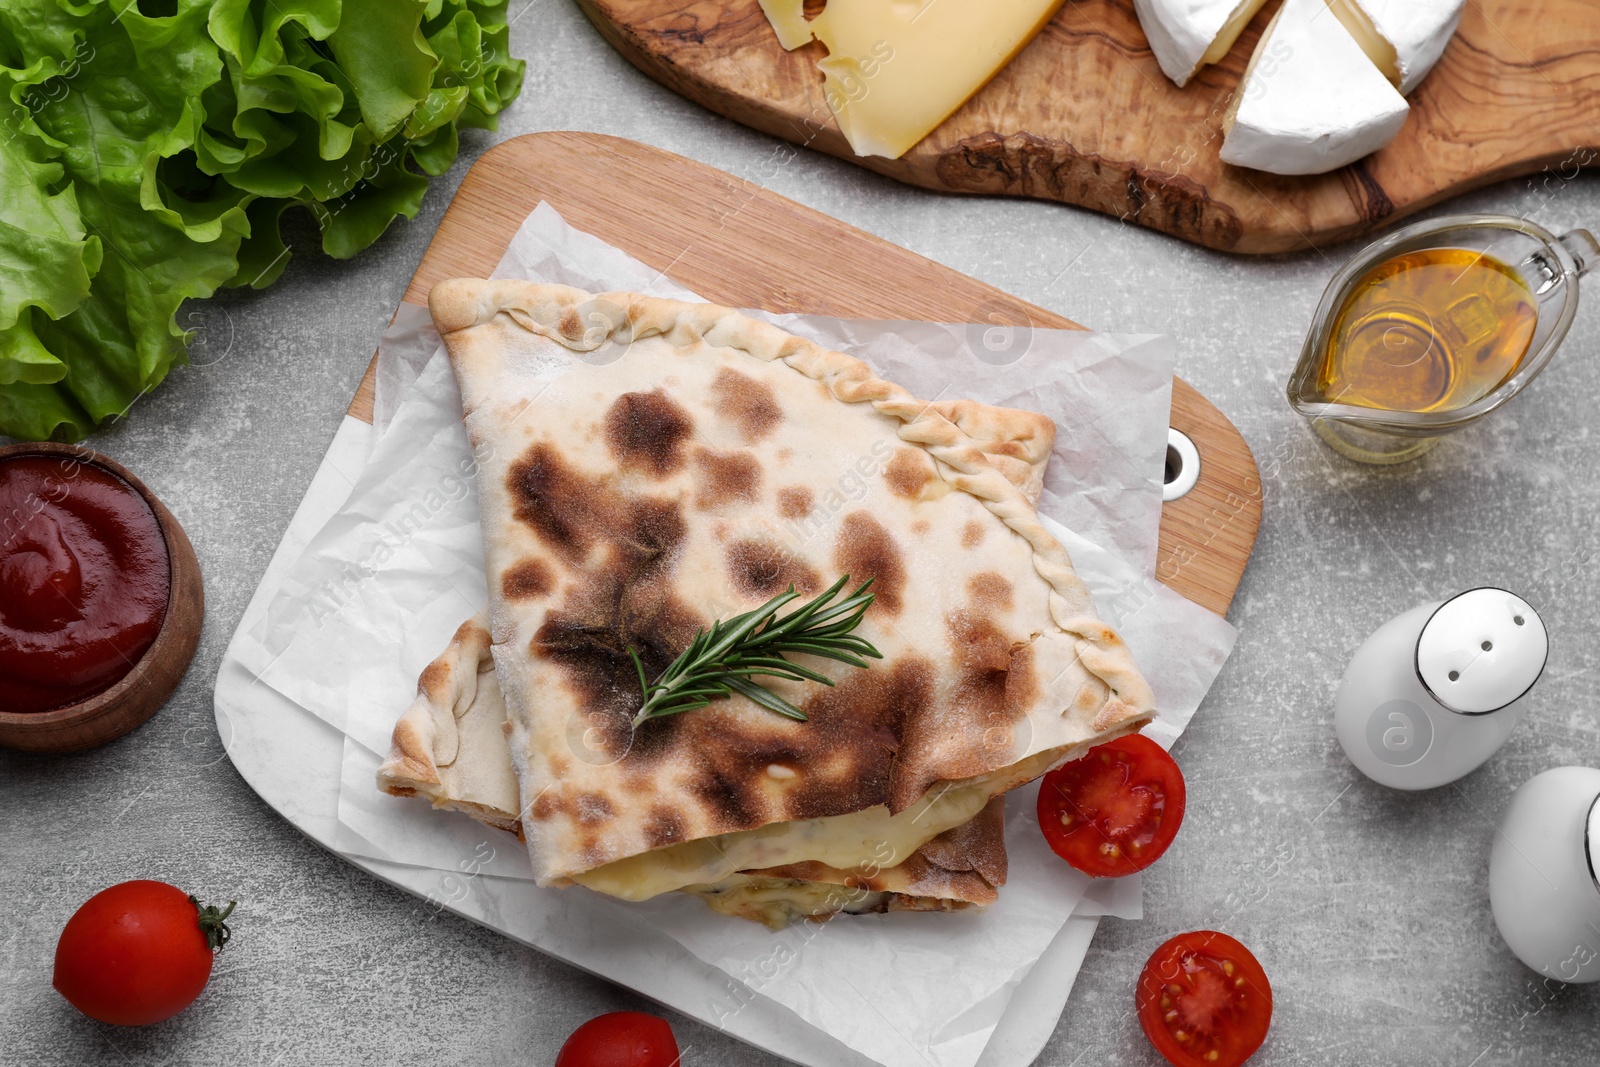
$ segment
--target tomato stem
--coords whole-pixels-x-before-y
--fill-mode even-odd
[[[231,936],[231,930],[225,921],[233,911],[237,902],[231,899],[226,909],[219,910],[216,906],[202,905],[196,896],[190,895],[188,899],[198,910],[198,922],[210,948],[215,951],[227,944]]]

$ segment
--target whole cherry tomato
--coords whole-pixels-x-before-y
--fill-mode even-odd
[[[79,1011],[102,1022],[128,1026],[153,1024],[177,1014],[197,998],[210,977],[215,950],[227,942],[230,932],[225,920],[235,905],[231,901],[226,910],[200,906],[195,898],[166,883],[139,879],[115,885],[93,896],[71,917],[62,932],[56,950],[53,985]]]
[[[1176,835],[1185,813],[1186,795],[1183,777],[1172,757],[1151,739],[1135,733],[1097,746],[1079,759],[1065,764],[1044,776],[1038,796],[1037,812],[1045,838],[1052,849],[1076,869],[1093,877],[1120,877],[1146,868],[1164,853]]]
[[[616,1012],[595,1017],[577,1028],[563,1045],[553,1067],[678,1067],[681,1055],[669,1024],[659,1017],[639,1012]]]
[[[1251,1057],[1264,1041],[1269,1028],[1273,1004],[1272,989],[1260,964],[1247,948],[1229,935],[1213,931],[1193,931],[1170,939],[1152,954],[1141,974],[1136,990],[1136,1006],[1141,1028],[1158,1052],[1176,1067],[1238,1067]]]

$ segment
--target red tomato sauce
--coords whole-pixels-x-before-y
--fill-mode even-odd
[[[69,459],[43,456],[21,456],[0,462],[0,711],[31,713],[61,708],[105,691],[125,677],[153,643],[164,619],[171,581],[169,555],[158,520],[146,500],[130,485],[105,468]]]

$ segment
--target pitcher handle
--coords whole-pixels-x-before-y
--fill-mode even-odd
[[[1600,264],[1600,241],[1587,229],[1578,228],[1561,235],[1558,239],[1575,260],[1579,277],[1585,274],[1597,264]]]

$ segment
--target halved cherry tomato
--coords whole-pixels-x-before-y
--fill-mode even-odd
[[[139,880],[117,884],[91,897],[68,919],[56,948],[53,985],[76,1009],[99,1021],[120,1025],[147,1025],[176,1015],[199,996],[212,971],[214,952],[230,938],[226,920],[234,904],[224,911],[204,906],[178,888],[157,881]]]
[[[578,1027],[566,1041],[557,1056],[554,1067],[678,1067],[681,1055],[669,1024],[659,1017],[639,1012],[616,1012],[599,1016]]]
[[[1269,1030],[1273,1001],[1270,985],[1260,964],[1245,946],[1226,934],[1213,931],[1194,931],[1171,938],[1154,952],[1143,969],[1136,990],[1137,1011],[1141,1027],[1153,1046],[1175,1067],[1239,1067],[1261,1046]]]
[[[1172,757],[1151,739],[1135,733],[1098,746],[1084,756],[1045,775],[1038,796],[1037,811],[1042,831],[1051,848],[1073,867],[1093,877],[1120,877],[1146,868],[1164,853],[1177,833],[1185,812],[1186,794],[1183,777]]]

